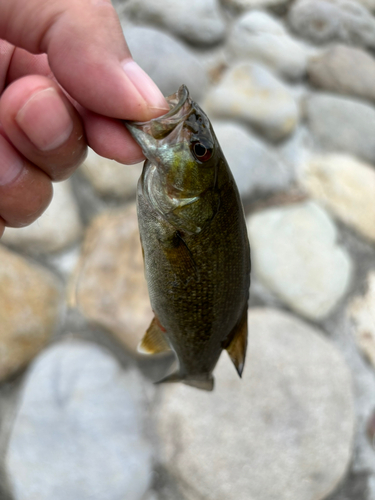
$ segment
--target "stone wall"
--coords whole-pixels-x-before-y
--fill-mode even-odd
[[[193,98],[207,111],[238,184],[246,212],[253,266],[249,317],[249,349],[243,380],[239,380],[225,352],[215,370],[216,390],[208,394],[180,384],[152,385],[174,363],[171,357],[145,358],[136,353],[137,345],[152,318],[143,271],[135,208],[135,189],[141,166],[123,166],[92,153],[72,179],[56,185],[53,202],[40,219],[26,229],[6,229],[0,248],[0,498],[10,500],[336,500],[375,500],[375,0],[132,0],[115,2],[133,58],[151,75],[166,96],[185,83]]]

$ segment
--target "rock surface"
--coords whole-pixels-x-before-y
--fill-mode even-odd
[[[375,163],[375,108],[356,100],[339,97],[327,94],[317,94],[309,97],[306,101],[305,111],[308,125],[314,138],[318,147],[326,151],[343,151],[360,158],[371,163]]]
[[[373,48],[375,47],[375,20],[367,9],[357,2],[352,0],[297,0],[291,7],[288,18],[292,29],[300,36],[319,44],[340,41],[357,45],[367,46]]]
[[[54,184],[54,195],[50,205],[44,213],[33,223],[27,227],[19,228],[6,228],[2,241],[4,243],[31,253],[47,253],[56,252],[74,243],[81,236],[82,226],[79,215],[78,206],[72,192],[70,180]]]
[[[375,170],[370,166],[360,162],[353,158],[343,155],[326,155],[311,158],[310,161],[301,166],[299,173],[301,183],[312,197],[321,202],[331,211],[345,223],[352,227],[368,239],[375,241]]]
[[[350,459],[354,424],[350,373],[340,353],[324,337],[322,332],[280,311],[265,308],[249,310],[249,357],[240,381],[225,352],[215,370],[216,390],[208,395],[181,384],[171,384],[164,388],[157,414],[163,465],[170,470],[170,480],[178,480],[179,496],[170,497],[186,500],[201,498],[209,500],[250,499],[275,500],[313,500],[325,498],[335,487],[344,475]]]
[[[291,2],[291,0],[223,0],[224,5],[238,9],[246,10],[256,8],[263,8],[283,6]],[[367,0],[370,1],[372,0]]]
[[[59,317],[60,307],[60,288],[58,280],[48,271],[40,266],[31,264],[19,256],[0,246],[0,382],[23,368],[49,341],[53,333]]]
[[[250,134],[243,126],[235,123],[227,122],[213,121],[214,130],[224,154],[236,181],[240,194],[243,199],[247,199],[252,195],[256,193],[268,193],[285,189],[289,187],[294,177],[294,171],[281,162],[275,153],[264,143]]]
[[[313,85],[325,90],[341,94],[346,94],[375,101],[375,90],[374,86],[375,76],[375,59],[370,55],[362,50],[342,45],[335,45],[325,52],[311,59],[308,66],[308,72],[309,78]]]
[[[81,341],[70,341],[52,347],[40,356],[29,371],[22,394],[6,454],[6,465],[15,499],[66,500],[70,499],[97,500],[107,498],[114,500],[140,500],[150,485],[151,473],[151,453],[150,446],[143,437],[143,419],[140,415],[144,405],[143,384],[139,374],[134,370],[123,371],[111,355],[95,344]]]
[[[192,44],[213,44],[219,42],[224,38],[226,27],[223,16],[221,13],[217,0],[165,0],[161,2],[158,0],[128,0],[125,9],[125,14],[137,21],[152,23],[165,28],[176,35],[183,37]]]
[[[98,194],[102,196],[112,196],[125,199],[135,198],[137,183],[142,171],[143,162],[133,165],[124,165],[112,160],[104,158],[96,154],[93,150],[89,149],[89,154],[80,170],[90,182]]]
[[[230,58],[245,60],[255,60],[268,66],[273,70],[288,78],[294,79],[301,78],[306,71],[307,65],[307,48],[290,36],[281,23],[267,13],[259,11],[250,11],[239,18],[233,25],[228,41],[228,49]]]
[[[135,204],[131,204],[124,209],[103,213],[94,220],[88,230],[85,239],[80,263],[70,285],[71,303],[76,305],[88,319],[97,323],[112,332],[131,352],[135,353],[138,344],[153,318],[145,279],[142,252],[139,236]]]
[[[338,234],[333,222],[322,208],[312,202],[307,202],[284,206],[274,207],[254,214],[248,218],[249,239],[252,251],[252,267],[259,280],[279,297],[291,308],[298,313],[310,319],[317,320],[322,319],[330,313],[347,290],[351,277],[352,263],[346,251],[337,244]]]
[[[364,355],[371,363],[375,369],[375,273],[373,272],[368,275],[368,289],[365,295],[360,297],[356,297],[351,303],[348,310],[350,316],[354,322],[355,328],[354,330],[357,342]]]
[[[210,116],[220,118],[227,118],[240,120],[249,124],[269,139],[274,140],[280,140],[290,135],[295,128],[298,121],[298,108],[296,102],[286,87],[270,72],[261,65],[253,63],[238,63],[228,70],[219,84],[210,91],[204,104],[204,108]]]
[[[205,68],[201,65],[197,57],[182,43],[173,37],[166,34],[159,30],[143,27],[128,27],[125,32],[127,42],[134,59],[149,75],[159,87],[165,96],[172,95],[183,83],[187,86],[193,99],[199,101],[205,93],[208,87],[208,79]]]

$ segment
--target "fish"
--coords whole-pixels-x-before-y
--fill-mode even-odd
[[[146,159],[137,189],[137,212],[147,285],[154,317],[137,349],[144,354],[156,354],[174,351],[179,367],[158,382],[181,382],[200,389],[212,391],[214,386],[213,371],[223,349],[227,352],[241,378],[244,367],[247,345],[247,316],[250,281],[250,250],[243,208],[235,181],[207,116],[197,103],[190,98],[188,88],[183,84],[177,92],[166,98],[170,109],[165,115],[146,122],[124,122],[131,135],[141,147]]]

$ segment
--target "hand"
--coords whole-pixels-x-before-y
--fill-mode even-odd
[[[117,119],[146,120],[164,113],[169,108],[158,88],[132,59],[124,38],[118,18],[109,0],[1,0],[0,8],[0,238],[6,226],[20,227],[29,224],[39,217],[48,205],[52,196],[52,182],[68,178],[85,158],[87,143],[100,155],[128,164],[141,161],[142,153],[122,124]]]

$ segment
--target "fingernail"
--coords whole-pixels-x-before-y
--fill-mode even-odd
[[[125,73],[141,95],[148,104],[150,108],[164,110],[169,110],[169,107],[163,95],[157,86],[153,81],[141,68],[136,62],[127,60],[123,64],[123,68]]]
[[[20,173],[23,168],[23,162],[21,158],[14,149],[3,136],[0,135],[0,185],[6,185],[11,183]]]
[[[16,121],[20,127],[32,143],[41,151],[49,151],[57,148],[66,142],[72,132],[73,126],[73,122],[63,102],[57,92],[54,88],[47,88],[32,95],[19,111],[16,117]]]

